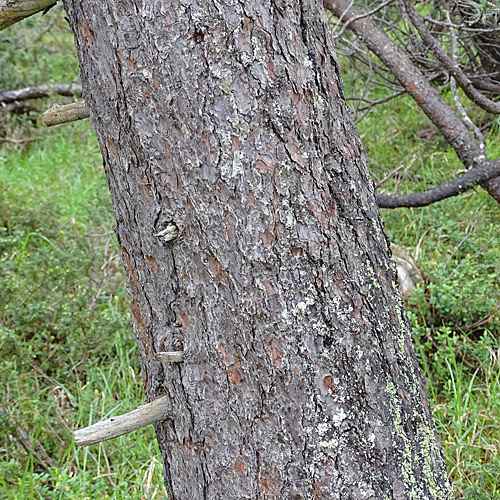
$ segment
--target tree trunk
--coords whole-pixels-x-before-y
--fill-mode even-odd
[[[410,333],[360,140],[346,107],[327,20],[321,5],[311,0],[126,1],[86,2],[64,1],[75,34],[85,96],[100,143],[117,220],[117,233],[127,273],[133,324],[139,347],[147,399],[168,395],[174,409],[173,420],[156,426],[170,500],[223,499],[448,499],[452,494],[411,342]],[[154,359],[157,351],[184,349],[184,363],[165,365]]]

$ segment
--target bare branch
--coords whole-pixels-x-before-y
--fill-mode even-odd
[[[473,28],[468,27],[463,23],[457,24],[447,20],[448,21],[437,20],[429,16],[421,16],[424,20],[432,24],[447,27],[451,27],[464,32],[468,32],[476,34],[483,33],[481,34],[488,33],[492,33],[499,32],[500,28],[486,28],[482,29],[473,27]]]
[[[0,137],[0,143],[24,144],[34,141],[38,140],[38,138],[34,137],[30,137],[19,139],[7,137]]]
[[[374,22],[368,18],[352,20],[360,15],[356,9],[350,8],[346,0],[324,0],[324,5],[338,17],[343,16],[344,22],[351,21],[349,28],[356,33],[399,81],[437,128],[457,154],[462,163],[468,168],[481,167],[486,161],[481,147],[467,127],[459,118],[453,110],[413,63],[384,32],[380,30]],[[500,202],[500,180],[488,177],[489,181],[480,183],[496,201]],[[459,189],[456,194],[464,191]]]
[[[58,94],[64,96],[81,96],[82,90],[81,85],[71,84],[52,84],[47,85],[33,86],[15,90],[7,91],[0,93],[0,104],[8,104],[13,102],[46,97],[52,94]]]
[[[431,49],[433,54],[464,91],[467,96],[480,107],[489,112],[497,114],[500,113],[500,102],[495,102],[487,98],[476,89],[469,78],[460,68],[457,61],[454,61],[449,58],[438,41],[434,38],[425,25],[422,18],[416,9],[412,0],[404,0],[404,5],[407,13],[412,23],[415,27],[424,43]],[[454,27],[448,18],[450,29],[454,35]]]
[[[457,153],[466,166],[471,166],[474,157],[481,153],[479,146],[470,132],[467,128],[442,98],[438,91],[431,86],[427,80],[406,55],[401,52],[396,44],[369,19],[362,19],[351,22],[349,27],[358,35],[399,81],[430,119],[437,127]],[[359,12],[352,8],[346,13],[345,9],[349,7],[345,0],[325,0],[325,4],[337,16],[343,15],[346,21],[359,16]]]
[[[471,80],[476,88],[480,89],[486,92],[498,95],[500,94],[500,85],[492,82],[484,81],[482,78],[491,76],[487,74],[488,75],[483,75],[477,76],[471,75]],[[500,73],[496,73],[491,75],[498,78],[500,75]]]
[[[450,76],[450,87],[456,108],[461,116],[463,121],[476,136],[479,141],[481,149],[485,151],[486,141],[481,131],[470,118],[467,113],[458,96],[455,76]],[[455,29],[450,27],[452,62],[457,68],[458,66],[457,39]],[[446,11],[447,20],[451,23],[449,11]]]
[[[334,35],[334,39],[337,40],[341,38],[347,28],[348,28],[349,24],[357,20],[365,18],[370,16],[376,13],[388,5],[394,2],[394,0],[387,0],[368,12],[359,14],[358,16],[351,19],[343,23],[343,24],[339,32]],[[339,19],[339,23],[337,25],[342,21]],[[351,6],[354,4],[351,2]]]
[[[407,169],[412,166],[415,161],[416,161],[417,157],[414,155],[408,164],[402,163],[386,175],[379,181],[375,183],[375,187],[376,189],[382,186],[383,184],[397,173],[404,168]]]
[[[43,114],[42,119],[44,123],[47,127],[62,124],[86,118],[90,116],[90,112],[84,101],[77,102],[65,105],[55,105],[53,106]]]
[[[55,4],[57,0],[0,0],[0,31],[19,21],[23,20],[25,18],[44,10],[48,7]]]
[[[86,446],[108,440],[133,431],[145,426],[167,418],[170,407],[169,397],[164,396],[158,398],[154,401],[138,408],[128,413],[102,421],[88,427],[77,430],[74,434],[75,444],[79,446]]]
[[[422,207],[447,198],[458,195],[478,185],[500,176],[500,160],[496,160],[487,162],[483,165],[467,171],[463,176],[423,192],[400,195],[394,195],[376,194],[377,205],[382,208],[415,207]]]

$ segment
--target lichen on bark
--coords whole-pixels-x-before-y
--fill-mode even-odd
[[[320,6],[310,0],[245,0],[136,2],[119,0],[98,3],[65,1],[77,42],[84,90],[102,151],[117,220],[117,236],[123,252],[147,397],[169,396],[175,411],[172,421],[156,425],[170,499],[270,498],[316,499],[411,498],[415,491],[422,498],[437,499],[436,487],[450,490],[414,354],[390,256],[360,141],[345,104],[328,22]],[[183,348],[184,364],[164,366],[152,354]],[[164,243],[157,237],[170,223],[180,230],[178,239]]]

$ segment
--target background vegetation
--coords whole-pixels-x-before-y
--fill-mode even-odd
[[[0,497],[11,499],[86,499],[165,498],[156,441],[152,427],[84,450],[72,447],[71,431],[112,414],[126,412],[144,402],[134,337],[128,319],[128,308],[119,253],[113,234],[113,216],[97,143],[89,124],[81,122],[49,130],[40,125],[41,112],[62,99],[54,95],[49,99],[5,107],[0,118],[0,357],[0,385],[6,389],[0,393]],[[384,211],[382,215],[391,241],[415,256],[425,281],[407,298],[408,312],[414,325],[416,348],[428,381],[429,395],[458,499],[481,500],[500,498],[500,258],[499,205],[479,189],[425,208]],[[450,177],[463,167],[411,100],[404,97],[375,108],[359,125],[375,181],[402,167],[382,184],[388,192],[407,192],[425,189]],[[70,31],[56,7],[45,16],[28,19],[0,33],[0,91],[45,83],[69,83],[76,80],[78,71]],[[359,79],[350,78],[349,60],[341,60],[348,96],[359,92]],[[494,156],[500,156],[499,121],[489,129],[488,147]],[[383,89],[370,89],[373,98],[384,97]]]

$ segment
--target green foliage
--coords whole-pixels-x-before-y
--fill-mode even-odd
[[[152,428],[84,449],[75,449],[72,442],[72,431],[113,414],[127,412],[144,402],[135,342],[129,322],[121,260],[113,232],[114,221],[98,146],[90,126],[82,122],[53,129],[32,126],[52,103],[68,101],[58,95],[24,104],[30,115],[4,113],[0,119],[0,136],[36,139],[21,146],[3,144],[0,154],[0,272],[3,281],[0,290],[0,383],[4,389],[0,396],[0,498],[20,500],[31,499],[92,499],[165,498],[158,447]],[[63,17],[63,10],[57,5],[46,16],[37,15],[0,32],[0,64],[9,71],[0,72],[0,91],[47,83],[69,83],[75,80],[78,69],[71,32]]]
[[[477,1],[469,0],[465,3],[470,7],[472,11],[470,17],[470,22],[476,22],[483,23],[488,22],[497,25],[500,19],[500,7],[490,0],[481,0]]]
[[[71,83],[78,75],[78,64],[76,59],[73,55],[74,51],[73,41],[70,28],[64,20],[64,12],[61,5],[56,5],[44,17],[39,14],[26,19],[22,22],[0,32],[0,67],[9,69],[0,73],[0,91],[12,90],[28,86],[52,83]]]
[[[462,223],[444,219],[441,224],[426,235],[428,242],[421,245],[421,267],[427,278],[427,286],[417,288],[408,301],[410,307],[419,310],[419,322],[437,326],[444,324],[472,333],[481,331],[483,327],[488,326],[498,335],[500,328],[499,322],[500,310],[500,285],[498,278],[500,255],[500,237],[495,220],[498,216],[496,206],[491,211],[484,207],[477,215],[482,214],[482,220],[474,225],[474,214],[470,214],[468,219]]]
[[[498,418],[500,410],[500,377],[499,373],[500,353],[498,337],[486,329],[478,339],[473,339],[448,327],[443,327],[430,334],[430,329],[416,328],[417,345],[428,381],[431,405],[433,406],[436,422],[443,444],[448,467],[455,482],[456,493],[459,498],[478,499],[500,498],[500,461],[498,457],[498,437],[500,433]],[[413,317],[413,321],[419,326],[418,320]]]

